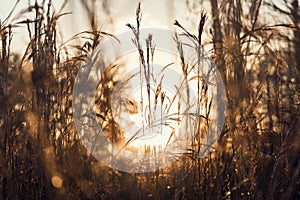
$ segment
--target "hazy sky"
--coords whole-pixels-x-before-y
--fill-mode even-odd
[[[185,1],[161,0],[142,0],[142,10],[143,14],[142,23],[142,27],[150,27],[165,28],[169,29],[174,28],[173,24],[174,20],[179,18],[182,23],[188,26],[187,22],[194,25],[197,20],[195,17],[200,11],[193,13],[189,11],[185,4]],[[102,1],[100,0],[96,2],[96,10],[98,10],[99,22],[99,27],[103,27],[101,30],[116,34],[130,30],[124,25],[127,23],[135,24],[135,10],[139,1],[137,0],[109,0],[107,6],[114,22],[112,25],[109,19],[103,12]],[[61,40],[64,41],[71,37],[75,34],[85,30],[89,29],[88,21],[80,3],[80,0],[71,0],[64,9],[64,12],[72,12],[72,14],[61,18],[58,24],[58,31],[62,37]],[[14,29],[14,35],[13,39],[14,49],[19,52],[24,52],[26,44],[28,44],[29,40],[26,27],[23,23],[20,28]],[[17,0],[0,0],[0,15],[1,23],[6,18]],[[28,7],[28,3],[34,4],[34,0],[21,0],[16,8],[14,16],[21,10]],[[61,0],[52,0],[55,10],[58,11],[63,1]],[[23,21],[26,17],[14,20],[14,22]],[[209,8],[201,7],[209,12]],[[29,18],[33,18],[33,16],[29,16]],[[12,23],[11,19],[8,23]]]
[[[184,0],[141,0],[142,4],[143,19],[142,20],[142,27],[163,28],[171,29],[174,28],[173,23],[175,19],[179,19],[182,24],[190,30],[194,30],[196,32],[197,28],[196,28],[198,21],[200,11],[205,10],[208,14],[208,25],[211,19],[210,10],[210,4],[208,0],[196,1],[189,0],[189,8]],[[109,18],[104,14],[102,6],[102,1],[98,0],[96,4],[96,9],[99,16],[99,26],[104,31],[116,34],[130,30],[124,25],[127,23],[135,24],[135,10],[139,1],[140,0],[107,0],[110,14],[115,22],[111,25]],[[64,17],[59,21],[58,26],[59,35],[62,36],[61,41],[64,41],[70,38],[75,34],[85,30],[89,29],[88,21],[84,14],[79,0],[70,0],[63,12],[72,12],[72,14]],[[23,52],[29,40],[24,23],[21,28],[14,29],[14,37],[13,39],[14,49],[20,52]],[[16,1],[17,0],[0,0],[0,18],[2,23],[3,21],[12,9]],[[27,7],[30,1],[32,5],[35,0],[20,0],[15,12],[15,14]],[[52,0],[55,10],[58,11],[63,1],[64,0]],[[15,20],[15,22],[27,19],[25,18]],[[191,9],[194,5],[198,9]],[[208,32],[208,27],[204,30]]]

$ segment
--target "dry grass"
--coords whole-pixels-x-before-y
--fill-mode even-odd
[[[151,173],[131,174],[118,171],[107,167],[98,162],[82,145],[73,123],[72,112],[72,88],[77,71],[96,46],[106,37],[115,37],[99,29],[95,10],[92,2],[81,1],[90,21],[91,29],[77,34],[63,44],[57,42],[57,20],[63,20],[63,16],[70,13],[54,13],[51,0],[40,3],[36,2],[16,15],[13,9],[7,19],[1,21],[0,32],[1,46],[0,69],[0,157],[0,199],[241,199],[299,199],[299,120],[299,56],[298,52],[299,34],[299,6],[296,1],[289,5],[290,10],[286,13],[271,3],[267,6],[260,0],[243,2],[239,0],[221,2],[219,7],[216,0],[211,0],[213,21],[212,28],[213,57],[225,84],[228,101],[228,110],[225,124],[221,136],[213,150],[204,158],[198,158],[199,147],[203,143],[202,139],[207,133],[208,120],[211,112],[211,101],[207,96],[207,87],[197,69],[197,102],[202,102],[197,106],[207,108],[199,121],[192,143],[183,155],[168,167]],[[189,85],[190,66],[184,58],[184,49],[180,37],[186,37],[193,42],[195,50],[198,54],[198,66],[201,66],[201,53],[204,30],[209,28],[210,24],[206,24],[207,15],[201,12],[196,36],[177,21],[174,25],[181,31],[174,36],[180,57],[180,67],[184,78],[175,96],[169,96],[164,93],[164,78],[155,79],[153,70],[155,42],[150,34],[147,39],[146,48],[142,47],[139,34],[142,22],[141,18],[142,8],[138,3],[135,25],[127,25],[134,34],[134,42],[139,54],[139,73],[135,75],[147,89],[147,96],[141,96],[143,107],[148,107],[149,112],[142,116],[147,122],[143,127],[152,127],[162,123],[166,120],[178,120],[181,116],[174,116],[152,123],[152,118],[159,104],[163,105],[169,100],[180,98],[180,92],[187,94],[187,98],[180,101],[191,105]],[[122,67],[123,62],[109,67],[103,75],[96,94],[98,107],[97,114],[99,122],[108,138],[121,147],[126,147],[134,138],[125,142],[121,128],[112,116],[111,94],[118,81],[117,67]],[[30,40],[25,54],[16,56],[12,46],[13,32],[20,25],[27,29]],[[260,19],[262,8],[271,9],[291,19],[291,23],[266,24]],[[123,105],[131,112],[136,112],[136,102],[128,98]],[[32,64],[32,73],[24,72],[24,66],[30,60]],[[246,3],[251,8],[249,17],[242,13]],[[33,17],[21,21],[17,20],[27,13],[31,13]],[[188,107],[182,115],[191,117]],[[176,65],[172,63],[165,66],[164,70]],[[152,98],[156,106],[150,106]],[[188,129],[191,124],[186,123]]]

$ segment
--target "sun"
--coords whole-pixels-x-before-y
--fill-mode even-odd
[[[117,83],[113,89],[111,103],[112,116],[123,134],[123,148],[131,149],[132,148],[142,153],[151,148],[162,150],[173,149],[169,151],[178,151],[176,149],[187,149],[192,140],[195,136],[199,121],[199,116],[195,113],[199,112],[198,105],[197,82],[195,78],[195,70],[191,70],[189,74],[189,84],[185,84],[185,79],[182,73],[180,63],[176,61],[176,57],[165,52],[157,52],[155,58],[156,62],[148,66],[149,74],[145,73],[144,69],[140,65],[138,56],[133,53],[126,55],[126,59],[122,60],[123,65],[119,65],[121,73],[116,75]]]
[[[174,140],[181,120],[180,112],[180,107],[179,96],[177,97],[176,82],[179,82],[181,77],[178,72],[171,67],[167,68],[163,65],[153,64],[151,68],[150,80],[146,81],[143,73],[140,73],[140,66],[136,63],[126,63],[126,73],[122,73],[122,77],[118,81],[113,91],[111,105],[113,118],[124,133],[124,142],[126,146],[135,148],[142,152],[147,148],[153,148],[164,149]],[[129,59],[133,61],[137,59]]]

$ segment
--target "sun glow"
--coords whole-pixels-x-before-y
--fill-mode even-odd
[[[180,64],[175,56],[165,52],[157,51],[154,59],[154,63],[147,66],[150,72],[149,81],[147,82],[143,69],[138,62],[137,52],[130,53],[122,58],[123,67],[120,64],[120,72],[117,76],[118,83],[114,86],[111,104],[113,119],[124,133],[124,139],[123,144],[130,149],[131,147],[141,152],[145,152],[148,147],[152,148],[165,149],[174,143],[179,148],[186,148],[186,141],[191,141],[191,137],[194,137],[199,121],[200,114],[205,115],[205,106],[198,107],[200,98],[197,89],[198,80],[195,78],[197,70],[190,70],[188,78],[189,80],[189,95],[187,92],[185,81]],[[211,91],[207,92],[208,99],[212,97]],[[202,71],[210,67],[203,65]],[[200,112],[198,116],[194,113]],[[202,87],[201,80],[199,87]]]
[[[180,124],[180,117],[181,109],[185,107],[180,108],[180,99],[177,95],[176,87],[182,78],[176,70],[176,64],[172,65],[170,64],[173,57],[165,53],[161,52],[154,58],[161,63],[167,63],[162,65],[156,64],[152,64],[149,68],[151,72],[148,84],[145,79],[144,72],[140,73],[140,65],[134,61],[139,60],[134,53],[126,55],[127,59],[125,73],[123,73],[114,89],[112,97],[112,111],[114,119],[123,131],[126,145],[143,151],[148,147],[152,147],[165,148],[174,138]]]

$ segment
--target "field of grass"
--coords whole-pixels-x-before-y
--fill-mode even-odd
[[[155,57],[165,57],[156,49],[155,32],[143,41],[140,34],[143,27],[143,3],[131,6],[137,10],[132,15],[132,23],[125,24],[131,33],[138,67],[129,77],[123,77],[128,67],[125,60],[119,59],[107,66],[100,56],[97,61],[106,68],[101,74],[93,98],[96,123],[102,130],[108,141],[120,149],[154,156],[161,151],[159,145],[129,146],[136,140],[150,132],[165,136],[167,143],[164,148],[165,152],[170,151],[173,160],[163,167],[154,166],[157,170],[146,170],[154,163],[149,159],[137,166],[146,168],[138,173],[131,173],[109,167],[98,159],[104,153],[99,151],[105,143],[98,142],[98,133],[88,134],[78,129],[78,119],[90,116],[84,112],[89,103],[77,103],[73,91],[77,73],[85,67],[94,64],[93,56],[103,53],[98,47],[107,40],[119,41],[117,36],[101,29],[94,0],[77,2],[85,12],[82,17],[88,18],[90,28],[75,35],[66,41],[59,41],[61,31],[57,24],[72,12],[63,12],[70,1],[66,0],[59,11],[55,11],[51,0],[34,1],[28,1],[28,6],[18,13],[13,9],[5,19],[1,19],[0,28],[1,51],[0,62],[0,199],[191,199],[300,199],[300,108],[300,3],[296,0],[285,1],[239,0],[226,1],[206,0],[211,9],[199,12],[197,27],[192,31],[178,19],[174,19],[174,34],[172,38],[176,45],[177,59],[163,64],[162,68],[157,73]],[[31,38],[23,55],[15,51],[13,46],[14,34],[21,27],[27,31],[23,37]],[[205,146],[204,138],[208,135],[212,122],[224,115],[225,120],[216,141]],[[168,91],[166,83],[169,70],[174,70],[182,75],[174,94]],[[212,84],[203,76],[212,72],[201,73],[204,61],[211,64],[213,70],[218,71],[219,80]],[[142,128],[129,134],[131,124],[122,124],[125,115],[143,119]],[[133,79],[139,85],[144,85],[144,89],[137,90],[136,100],[125,93]],[[186,10],[202,10],[201,3],[185,0]],[[111,19],[107,0],[101,0],[105,14]],[[196,57],[196,65],[191,65],[185,58],[190,55]],[[182,37],[191,42],[191,52],[187,52]],[[183,140],[185,145],[177,146],[176,141]],[[210,94],[211,88],[217,88],[215,95]],[[175,130],[174,126],[182,122],[183,126]],[[210,150],[203,156],[199,156],[204,149]],[[173,153],[175,147],[180,147],[180,152]],[[91,141],[88,150],[84,141]],[[131,162],[124,159],[124,166]],[[164,163],[164,159],[154,157]],[[128,165],[133,171],[135,166]],[[213,59],[205,60],[207,56]]]

